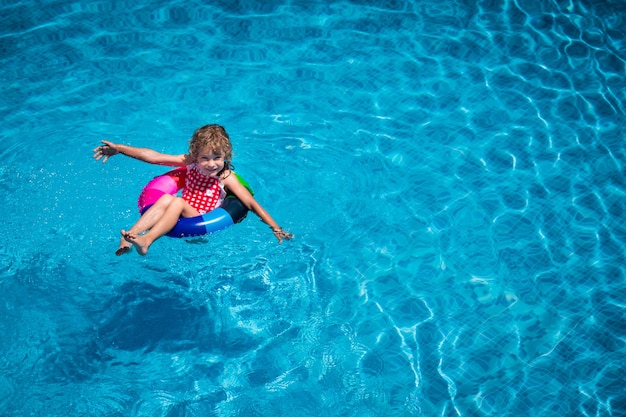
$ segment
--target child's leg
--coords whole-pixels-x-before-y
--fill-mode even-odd
[[[126,233],[134,235],[138,235],[151,228],[161,217],[169,205],[176,197],[169,194],[164,194],[146,211],[142,215],[140,218]],[[115,252],[117,256],[130,252],[131,244],[122,237],[118,248]]]
[[[122,235],[124,239],[134,245],[140,255],[145,255],[148,251],[153,242],[174,228],[178,220],[181,216],[186,217],[192,217],[200,215],[197,211],[181,198],[175,197],[166,208],[162,215],[145,235],[137,235],[128,230],[128,232],[122,231]]]
[[[167,208],[171,203],[179,198],[169,194],[164,194],[146,211],[143,214],[140,219],[127,231],[133,234],[140,234],[154,226],[163,215]]]

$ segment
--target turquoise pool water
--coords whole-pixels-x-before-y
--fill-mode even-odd
[[[622,1],[438,1],[143,2],[7,1],[1,3],[0,54],[0,182],[2,211],[0,261],[0,416],[626,416],[625,212],[626,4]],[[268,228],[253,216],[223,232],[191,241],[164,238],[156,242],[147,257],[114,255],[120,231],[136,221],[136,197],[145,183],[165,169],[117,156],[104,165],[91,159],[91,150],[103,139],[182,154],[194,129],[209,122],[225,125],[235,145],[235,167],[254,187],[258,199],[296,239],[278,246]]]

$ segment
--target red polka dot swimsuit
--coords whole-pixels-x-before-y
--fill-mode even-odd
[[[208,177],[201,172],[196,164],[187,165],[187,173],[185,181],[185,186],[182,193],[182,198],[193,207],[202,215],[212,210],[221,205],[226,195],[223,184],[218,177]]]

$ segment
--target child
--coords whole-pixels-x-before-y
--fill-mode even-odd
[[[291,239],[293,235],[283,230],[232,173],[232,145],[224,127],[215,124],[204,126],[196,130],[191,140],[188,154],[178,155],[163,154],[147,148],[137,148],[102,140],[103,145],[94,148],[94,159],[106,161],[112,156],[119,153],[148,163],[172,166],[187,166],[187,175],[181,198],[168,194],[163,195],[149,208],[145,211],[135,225],[128,230],[121,230],[122,239],[116,252],[118,256],[130,251],[132,244],[141,256],[146,255],[153,242],[171,230],[181,216],[188,218],[202,215],[219,206],[226,195],[225,188],[241,200],[243,204],[269,226],[280,243],[285,239]],[[205,198],[208,193],[213,198]]]

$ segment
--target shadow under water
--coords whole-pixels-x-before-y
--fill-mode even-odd
[[[172,354],[178,352],[195,350],[199,352],[235,357],[256,348],[260,343],[246,332],[236,327],[225,326],[220,318],[219,309],[211,298],[205,305],[172,288],[160,287],[144,282],[127,282],[119,287],[114,296],[105,300],[97,310],[94,327],[79,334],[68,334],[59,345],[58,350],[48,358],[51,379],[56,381],[75,382],[87,380],[107,366],[131,366],[140,364],[146,353],[153,352]]]

